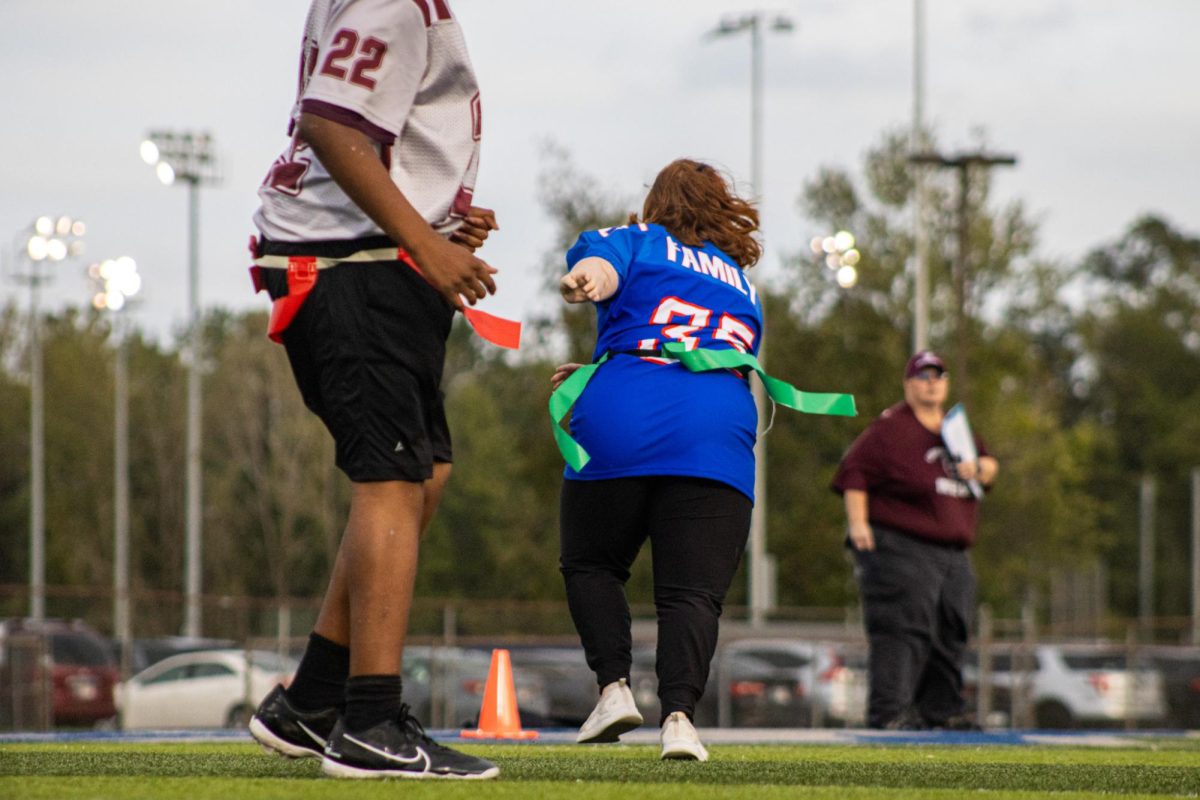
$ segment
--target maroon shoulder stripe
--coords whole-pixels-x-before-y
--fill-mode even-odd
[[[446,0],[433,0],[437,18],[439,21],[444,20],[450,20],[452,17]]]
[[[426,0],[412,0],[420,10],[423,16],[426,27],[430,27],[432,23],[431,14],[428,4]]]
[[[355,111],[324,101],[312,99],[306,99],[301,102],[302,112],[311,114],[358,130],[370,138],[384,145],[391,145],[397,139],[395,134],[371,122]]]

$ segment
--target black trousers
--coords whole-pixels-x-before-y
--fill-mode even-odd
[[[740,561],[748,535],[752,503],[745,495],[721,482],[695,478],[664,476],[585,481],[565,479],[561,499],[561,571],[564,577],[569,607],[590,667],[596,674],[600,687],[631,675],[631,617],[624,587],[637,554],[647,537],[651,541],[658,630],[656,662],[662,718],[678,710],[692,716],[704,689],[717,642],[718,622],[726,593]]]
[[[857,571],[869,644],[869,688],[867,724],[878,729],[916,713],[918,721],[934,727],[964,712],[962,666],[975,600],[975,578],[966,550],[942,546],[874,525],[875,551],[856,551]]]

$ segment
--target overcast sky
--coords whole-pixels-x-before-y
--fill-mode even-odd
[[[636,197],[663,164],[684,154],[720,163],[742,181],[749,181],[749,37],[703,38],[723,17],[761,8],[786,13],[798,26],[792,34],[771,34],[765,39],[764,277],[779,273],[778,254],[799,249],[820,230],[795,208],[800,185],[825,163],[854,169],[884,129],[908,126],[912,107],[912,4],[907,0],[810,0],[763,5],[735,0],[610,0],[604,3],[535,0],[459,0],[451,3],[463,26],[482,91],[485,133],[476,201],[496,208],[502,229],[480,254],[500,270],[498,295],[483,308],[523,318],[552,301],[539,293],[538,267],[551,244],[552,228],[537,202],[536,181],[546,140],[567,148],[579,170],[600,176],[613,191]],[[11,252],[38,214],[71,214],[87,221],[87,256],[55,267],[59,277],[46,291],[47,305],[84,304],[90,296],[83,274],[87,261],[127,254],[137,260],[145,282],[144,301],[135,312],[139,324],[162,336],[180,326],[186,315],[186,190],[162,186],[138,156],[138,143],[151,127],[208,129],[215,135],[223,163],[224,183],[201,191],[201,301],[237,309],[266,306],[265,297],[252,295],[246,271],[255,189],[283,145],[308,0],[0,0],[0,243],[7,250],[0,299],[27,298],[11,277]],[[947,149],[973,145],[972,131],[982,127],[994,148],[1019,155],[1018,167],[997,171],[994,185],[1000,199],[1021,198],[1042,222],[1041,255],[1069,260],[1119,235],[1137,215],[1154,210],[1192,234],[1200,232],[1200,1],[1177,0],[927,0],[926,117]]]

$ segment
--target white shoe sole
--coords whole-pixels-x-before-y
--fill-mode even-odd
[[[576,739],[576,743],[582,744],[597,743],[616,743],[621,735],[640,726],[644,720],[640,714],[630,714],[613,720],[606,726],[593,733],[585,735],[582,730]]]
[[[661,760],[686,760],[703,762],[708,760],[708,756],[706,752],[702,751],[696,751],[688,747],[676,747],[669,749],[664,749],[661,756]]]
[[[248,727],[252,736],[267,752],[289,758],[323,758],[321,753],[310,749],[297,746],[278,737],[265,726],[256,716],[250,722]]]
[[[416,772],[409,770],[385,770],[360,768],[342,764],[329,758],[322,758],[322,771],[325,775],[336,778],[349,779],[382,779],[386,778],[483,780],[495,778],[499,775],[500,771],[496,766],[477,774],[462,774],[423,772]]]

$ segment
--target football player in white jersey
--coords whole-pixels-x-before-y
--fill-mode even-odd
[[[445,344],[455,310],[495,292],[494,269],[473,254],[496,226],[493,212],[472,206],[481,130],[479,93],[460,28],[445,0],[312,0],[303,44],[299,91],[289,127],[290,142],[259,190],[262,206],[256,214],[255,277],[274,299],[271,336],[284,344],[304,401],[326,425],[335,439],[337,464],[352,481],[350,514],[320,613],[294,681],[265,698],[251,721],[251,734],[267,747],[290,757],[320,756],[325,774],[341,777],[491,778],[499,773],[492,763],[445,748],[429,739],[401,701],[400,669],[416,572],[419,539],[434,514],[450,471],[451,447],[440,388]]]

